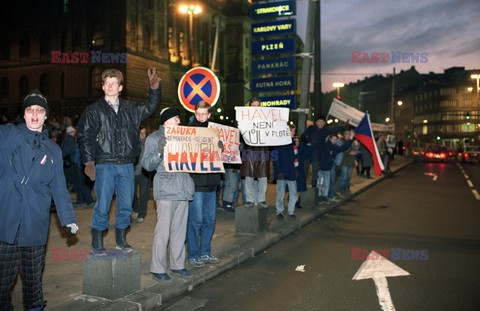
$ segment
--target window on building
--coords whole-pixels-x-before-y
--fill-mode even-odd
[[[10,41],[8,37],[9,36],[4,35],[1,39],[0,43],[0,59],[9,59],[10,57]]]
[[[143,50],[147,50],[150,51],[151,49],[151,37],[150,28],[146,25],[144,25],[143,28]]]
[[[60,95],[63,99],[64,96],[65,82],[65,80],[64,73],[61,74],[60,83]]]
[[[96,22],[92,28],[92,32],[91,45],[93,47],[102,47],[104,44],[104,30],[101,24]]]
[[[29,83],[28,79],[25,75],[21,77],[19,81],[19,95],[21,101],[22,99],[22,102],[24,98],[28,93]]]
[[[99,92],[100,94],[101,82],[101,72],[100,68],[96,67],[90,71],[89,96],[90,95],[98,95]]]
[[[40,91],[45,95],[49,95],[49,76],[46,74],[42,74],[40,78]]]
[[[47,31],[45,31],[41,34],[40,39],[40,54],[41,56],[45,55],[49,55],[51,51],[51,42],[50,33]]]
[[[21,36],[20,41],[20,56],[21,58],[25,58],[30,56],[30,39],[28,35],[25,34]]]
[[[7,77],[3,77],[0,81],[0,99],[8,99],[9,97],[9,81]]]

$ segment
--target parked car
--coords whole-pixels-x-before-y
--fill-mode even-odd
[[[480,165],[480,146],[466,146],[465,149],[457,154],[457,160],[461,162],[470,162],[479,163]]]
[[[416,147],[412,149],[411,154],[412,158],[415,160],[421,160],[423,159],[423,155],[424,153],[423,148]]]

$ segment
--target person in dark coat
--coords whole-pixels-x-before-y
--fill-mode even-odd
[[[49,139],[47,131],[43,129],[44,123],[48,116],[48,108],[47,99],[37,90],[33,90],[24,100],[22,109],[24,122],[18,125],[8,124],[0,126],[0,263],[0,309],[13,310],[11,303],[11,297],[18,270],[22,278],[23,288],[23,301],[25,310],[43,310],[44,304],[42,286],[42,274],[45,263],[46,246],[50,221],[50,212],[52,197],[61,224],[69,234],[75,234],[78,229],[76,219],[64,176],[62,154],[59,146]]]

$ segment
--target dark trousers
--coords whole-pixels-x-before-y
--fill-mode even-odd
[[[13,310],[11,303],[11,298],[18,270],[20,269],[20,274],[22,278],[23,292],[23,301],[25,310],[43,307],[42,274],[45,262],[45,246],[21,247],[17,246],[18,240],[18,235],[13,245],[5,243],[0,241],[0,310]]]
[[[317,187],[317,182],[319,167],[319,163],[317,159],[313,157],[317,156],[316,155],[312,155],[312,157],[308,159],[304,160],[305,177],[306,176],[308,176],[308,172],[310,165],[312,166],[311,183],[312,187]]]
[[[138,217],[142,218],[146,218],[147,208],[147,203],[149,198],[150,192],[150,179],[142,173],[143,174],[135,175],[135,191],[133,203],[133,211],[138,213]],[[137,189],[138,186],[138,191]]]

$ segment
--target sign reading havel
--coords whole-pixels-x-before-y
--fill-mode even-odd
[[[236,113],[236,119],[238,123],[238,127],[246,144],[253,146],[277,146],[290,144],[292,141],[288,124],[289,108],[250,107],[235,107]]]
[[[278,1],[280,2],[275,2],[259,4],[252,6],[252,10],[251,17],[254,19],[261,19],[282,16],[288,16],[295,15],[296,11],[295,1]]]
[[[238,129],[233,127],[227,126],[212,122],[209,122],[208,125],[209,128],[215,128],[219,130],[219,138],[223,144],[224,150],[222,153],[222,161],[225,163],[241,164],[242,163],[239,150],[240,144],[240,133]]]
[[[164,167],[167,172],[211,173],[217,173],[224,172],[224,169],[221,157],[221,150],[218,145],[219,139],[219,133],[218,129],[211,128],[189,127],[177,126],[179,127],[165,127],[165,134],[167,143],[165,147],[164,160]]]

